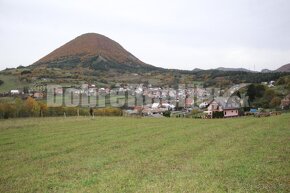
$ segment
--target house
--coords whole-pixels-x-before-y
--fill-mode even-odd
[[[207,111],[204,111],[204,112],[208,118],[213,118],[213,114],[216,112],[221,112],[223,113],[223,117],[235,117],[239,116],[239,112],[240,104],[234,101],[222,97],[218,97],[213,99],[209,102],[207,107]]]
[[[185,108],[189,108],[192,107],[192,106],[194,102],[192,98],[185,98]]]
[[[273,85],[274,87],[275,81],[274,82],[273,80],[269,82],[269,85]]]
[[[42,99],[44,96],[42,92],[34,92],[33,94],[33,98],[40,99]]]
[[[155,103],[144,106],[143,107],[141,111],[142,111],[142,115],[145,116],[149,116],[159,114],[159,115],[163,115],[163,113],[169,111],[169,110],[173,110],[175,107],[174,105],[166,102],[167,103],[163,103],[163,102],[162,98],[159,98],[159,103]]]
[[[11,95],[19,95],[20,93],[20,91],[18,90],[12,90],[10,91]]]
[[[169,109],[165,108],[152,108],[144,107],[146,108],[142,109],[142,115],[145,116],[150,116],[155,114],[159,114],[161,115]]]
[[[175,108],[176,107],[172,104],[166,103],[153,103],[151,107],[153,109],[158,109],[158,108],[162,109],[171,110]]]
[[[269,87],[270,88],[274,87],[275,85],[274,86],[275,82],[276,81],[272,81],[268,82],[261,82],[261,84]]]

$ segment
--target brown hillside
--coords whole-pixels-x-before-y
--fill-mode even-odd
[[[99,34],[93,33],[88,33],[80,36],[60,47],[55,50],[35,63],[33,65],[43,65],[48,64],[52,62],[65,60],[76,59],[81,62],[87,60],[92,57],[101,56],[102,59],[119,64],[126,64],[132,66],[151,66],[144,63],[123,48],[121,45],[105,36]]]
[[[281,72],[290,72],[290,63],[288,64],[286,64],[282,66],[276,70],[274,71]]]

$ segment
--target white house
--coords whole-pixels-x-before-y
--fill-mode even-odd
[[[18,90],[12,90],[9,92],[13,95],[16,95],[20,94],[20,91]]]

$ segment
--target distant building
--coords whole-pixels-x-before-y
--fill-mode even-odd
[[[33,98],[40,99],[42,99],[44,96],[45,95],[41,92],[37,92],[33,93]]]
[[[20,93],[20,91],[18,90],[11,90],[10,93],[12,95],[19,95]]]

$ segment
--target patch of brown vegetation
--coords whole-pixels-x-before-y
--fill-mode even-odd
[[[57,61],[69,58],[79,58],[81,62],[95,56],[100,56],[110,61],[120,64],[134,65],[141,66],[146,66],[148,65],[141,61],[123,48],[121,45],[105,36],[99,34],[93,33],[88,33],[80,36],[60,47],[55,50],[35,63],[35,65],[40,64],[46,64],[55,61]]]

